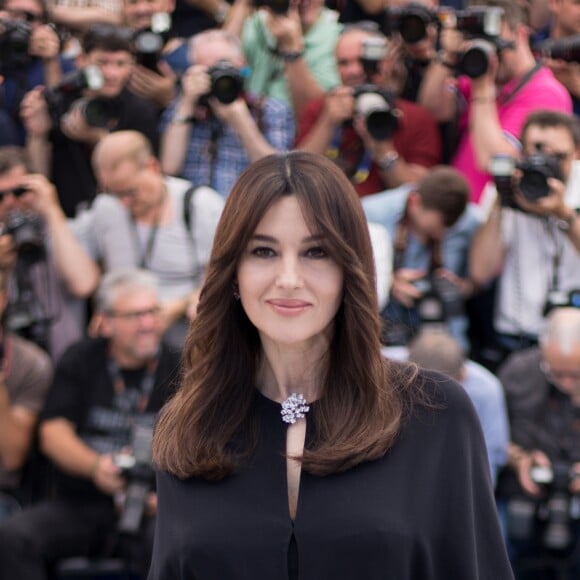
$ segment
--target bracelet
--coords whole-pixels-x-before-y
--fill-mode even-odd
[[[496,98],[494,97],[474,97],[476,98],[472,98],[470,102],[473,103],[496,103]]]
[[[388,151],[381,159],[375,160],[376,165],[382,169],[382,170],[387,171],[391,170],[396,163],[399,159],[399,154],[395,151]]]
[[[304,52],[303,50],[301,51],[279,52],[279,56],[282,58],[285,63],[290,63],[295,61],[304,56]]]
[[[192,123],[194,119],[192,115],[186,116],[188,115],[175,114],[171,119],[170,123],[173,124],[187,124]]]

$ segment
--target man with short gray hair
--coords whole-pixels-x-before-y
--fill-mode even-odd
[[[97,293],[97,311],[102,317],[102,337],[82,340],[69,348],[57,364],[54,380],[41,416],[39,431],[42,450],[57,467],[56,498],[41,502],[4,521],[0,526],[0,578],[45,579],[45,564],[61,558],[91,554],[119,527],[127,510],[136,506],[126,501],[120,512],[117,500],[124,491],[127,495],[132,479],[120,468],[119,455],[136,442],[135,435],[140,427],[151,426],[156,414],[172,391],[179,367],[179,355],[161,345],[160,304],[155,276],[145,270],[123,269],[105,274]],[[147,571],[153,529],[151,520],[138,511],[138,519],[131,531],[143,547],[138,566]],[[154,496],[144,494],[140,509],[154,512]],[[138,448],[131,449],[136,460]]]

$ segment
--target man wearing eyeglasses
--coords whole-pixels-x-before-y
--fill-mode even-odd
[[[498,371],[498,376],[504,387],[510,421],[511,441],[508,450],[508,464],[512,470],[505,475],[500,488],[500,498],[522,497],[540,502],[551,499],[555,487],[550,487],[550,480],[556,475],[558,483],[554,480],[558,492],[575,496],[580,495],[580,426],[578,420],[580,413],[580,308],[556,308],[549,316],[540,338],[540,345],[511,355]],[[566,513],[561,523],[566,529],[575,530]],[[532,541],[519,535],[514,539]],[[548,542],[556,539],[548,537]],[[545,545],[546,535],[542,541]]]
[[[136,269],[122,269],[108,273],[101,282],[96,297],[96,309],[103,317],[103,338],[82,340],[71,347],[58,362],[53,383],[40,418],[40,440],[43,451],[57,467],[56,498],[41,502],[4,521],[0,526],[0,578],[39,580],[46,578],[45,564],[62,558],[92,554],[115,535],[117,526],[123,525],[123,513],[135,507],[122,500],[132,476],[122,469],[120,460],[137,453],[135,434],[150,429],[147,439],[152,435],[152,420],[170,394],[178,372],[179,355],[168,350],[161,344],[162,328],[156,278],[152,273]],[[142,552],[135,563],[142,572],[147,571],[151,545],[155,496],[150,492],[138,506],[138,531],[131,527],[131,537],[137,539]],[[138,446],[145,456],[151,452]]]
[[[559,175],[549,177],[543,181],[547,186],[547,194],[533,201],[524,195],[523,172],[516,172],[510,187],[513,192],[513,202],[509,208],[499,194],[487,221],[475,236],[471,249],[470,266],[472,277],[479,286],[484,287],[497,277],[494,320],[494,329],[499,347],[507,353],[536,344],[545,314],[557,295],[580,288],[580,220],[576,212],[580,202],[573,174],[580,142],[580,128],[574,116],[554,111],[536,111],[527,117],[521,136],[524,158],[539,154],[550,158]]]

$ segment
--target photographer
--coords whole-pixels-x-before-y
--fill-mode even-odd
[[[79,206],[93,199],[96,192],[96,183],[90,161],[92,149],[108,133],[123,130],[135,130],[144,134],[156,149],[158,144],[158,114],[155,106],[134,94],[127,88],[134,65],[132,34],[115,26],[102,24],[93,26],[82,38],[82,53],[76,61],[81,72],[49,93],[40,86],[27,94],[22,104],[21,115],[28,131],[27,148],[35,170],[50,177],[55,185],[64,210],[68,217],[74,216]]]
[[[551,313],[541,334],[540,347],[535,347],[512,355],[499,370],[498,375],[505,389],[511,430],[511,441],[508,452],[508,462],[513,478],[507,474],[502,483],[500,496],[509,500],[524,497],[524,502],[533,510],[523,512],[521,503],[508,503],[508,528],[512,532],[510,539],[527,542],[536,555],[543,548],[563,555],[578,542],[580,535],[574,531],[578,523],[569,509],[574,496],[580,495],[580,432],[576,418],[580,409],[580,310],[575,308],[558,308]],[[528,522],[512,520],[519,513],[521,517],[527,512],[532,521]],[[544,511],[535,511],[534,504],[546,506]],[[522,532],[522,528],[528,529],[529,536]]]
[[[48,355],[35,345],[6,330],[0,326],[1,339],[0,346],[0,522],[22,502],[21,471],[27,460],[32,443],[37,416],[42,407],[52,376],[52,366]],[[0,273],[0,316],[4,313],[7,301],[7,285],[8,277],[6,273]]]
[[[395,97],[390,90],[392,59],[383,35],[355,26],[342,33],[336,45],[336,56],[342,85],[308,105],[301,119],[296,143],[298,149],[326,155],[334,159],[352,181],[361,196],[375,193],[421,179],[439,161],[441,145],[436,125],[431,115],[422,107]],[[365,65],[365,48],[374,44],[386,46],[386,54],[367,58],[370,70]]]
[[[73,70],[73,62],[60,57],[60,39],[54,27],[48,23],[47,9],[44,0],[0,0],[0,74],[4,81],[0,88],[0,109],[10,117],[18,129],[16,139],[8,144],[25,145],[25,131],[19,116],[19,108],[25,93],[39,85],[50,87],[55,85],[61,80],[62,74]]]
[[[472,201],[479,203],[484,186],[492,179],[487,170],[491,159],[499,154],[517,156],[520,148],[518,138],[527,115],[538,108],[571,112],[571,100],[565,89],[547,68],[536,62],[529,46],[529,32],[522,7],[510,0],[475,0],[469,4],[470,8],[499,8],[504,11],[498,27],[490,26],[490,33],[480,34],[466,41],[458,30],[444,26],[441,36],[441,52],[427,69],[421,88],[419,102],[429,109],[438,121],[449,121],[459,112],[461,132],[458,148],[451,164],[465,175],[471,185]],[[453,77],[459,64],[466,73],[457,78]]]
[[[104,548],[116,532],[117,526],[124,513],[122,492],[127,489],[128,481],[121,470],[117,455],[131,445],[131,431],[156,413],[170,394],[179,362],[177,354],[172,354],[161,345],[160,311],[155,278],[152,274],[138,270],[119,270],[104,276],[97,293],[96,309],[103,317],[103,338],[82,340],[71,347],[58,362],[51,390],[41,416],[40,438],[43,451],[57,465],[56,497],[34,505],[0,523],[0,578],[45,579],[45,565],[61,558],[91,554]],[[137,561],[142,573],[147,571],[150,554],[151,518],[145,517],[135,535],[143,539],[141,558]],[[146,506],[135,506],[143,511]],[[120,514],[114,500],[122,510]]]
[[[284,151],[291,147],[294,134],[293,116],[288,106],[284,103],[268,97],[258,98],[243,91],[243,79],[241,70],[246,65],[239,40],[233,35],[221,30],[211,30],[197,34],[190,41],[190,59],[193,64],[182,77],[182,92],[164,114],[165,125],[162,138],[161,157],[162,168],[165,173],[182,176],[196,185],[208,185],[226,197],[235,181],[249,163],[276,151]]]
[[[533,47],[543,59],[543,63],[552,70],[556,78],[566,87],[572,99],[574,114],[580,115],[580,5],[574,0],[549,0],[548,7],[550,18],[548,40]]]
[[[421,326],[445,326],[466,352],[468,348],[466,332],[468,323],[462,303],[472,294],[474,286],[468,277],[467,258],[472,237],[480,225],[479,211],[472,204],[468,205],[469,188],[464,178],[457,171],[447,167],[436,167],[414,187],[402,187],[397,190],[363,198],[362,203],[368,220],[385,226],[393,240],[394,248],[393,280],[390,301],[383,313],[386,323],[385,345],[405,345]]]
[[[567,292],[580,287],[580,223],[575,208],[570,206],[566,200],[565,191],[580,142],[578,122],[573,116],[553,111],[537,111],[527,118],[521,135],[524,157],[519,163],[522,167],[513,178],[507,175],[507,187],[512,192],[511,201],[501,194],[502,182],[498,181],[500,193],[486,222],[474,239],[470,259],[470,271],[477,284],[483,287],[498,276],[495,302],[494,327],[497,342],[506,353],[536,344],[545,313],[555,294]]]
[[[4,322],[6,328],[31,340],[48,351],[54,360],[72,343],[83,335],[85,323],[84,300],[92,290],[88,285],[89,280],[78,276],[78,271],[84,271],[92,265],[66,226],[65,217],[61,210],[45,213],[32,202],[38,198],[57,198],[55,187],[45,177],[32,172],[24,149],[13,146],[0,147],[0,222],[2,226],[0,238],[0,271],[9,277],[9,300]],[[49,241],[47,232],[52,226],[61,233],[58,239]]]
[[[324,0],[235,0],[226,29],[240,35],[245,56],[252,71],[246,81],[246,90],[257,95],[265,95],[290,103],[297,120],[307,103],[314,99],[322,96],[324,92],[338,85],[339,81],[334,56],[334,50],[341,27],[338,21],[338,13],[324,6]],[[236,14],[243,10],[247,16],[243,21]],[[234,25],[237,19],[241,24],[238,31]],[[252,15],[248,14],[255,5],[256,9]]]
[[[123,0],[122,11],[124,24],[134,32],[134,37],[136,61],[128,86],[133,93],[155,104],[161,111],[167,107],[175,97],[177,77],[175,72],[167,61],[166,57],[182,55],[185,48],[181,39],[170,38],[171,16],[175,3],[171,0]]]

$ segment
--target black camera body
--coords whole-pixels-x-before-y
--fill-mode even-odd
[[[404,7],[387,9],[385,13],[383,28],[385,35],[390,36],[395,32],[399,33],[404,42],[411,44],[415,44],[427,37],[427,27],[431,24],[439,25],[439,20],[436,11],[430,9],[421,4],[412,2]]]
[[[228,61],[222,60],[217,63],[208,69],[208,73],[211,81],[210,93],[206,96],[214,97],[223,104],[229,104],[236,100],[242,94],[244,86],[244,81],[241,72]]]
[[[546,316],[555,308],[565,308],[569,307],[576,308],[580,308],[580,288],[576,288],[568,291],[554,289],[549,292],[545,306],[544,305],[543,315]]]
[[[420,326],[424,328],[426,326],[441,326],[447,322],[450,318],[464,314],[464,302],[457,287],[450,281],[446,278],[433,273],[412,283],[422,294],[415,304]]]
[[[41,222],[38,216],[29,213],[11,212],[6,218],[2,234],[12,236],[14,246],[16,250],[19,260],[29,265],[34,264],[45,259],[46,255]]]
[[[354,88],[353,94],[355,102],[355,114],[364,117],[366,127],[372,138],[378,141],[385,141],[391,139],[399,127],[399,118],[400,114],[395,105],[395,98],[391,93],[375,85],[369,84],[365,84]]]
[[[290,0],[255,0],[254,4],[256,8],[265,7],[269,8],[274,14],[280,15],[284,15],[288,13],[290,5]]]
[[[541,43],[535,49],[539,56],[547,58],[569,62],[578,63],[580,62],[580,34],[562,38],[558,40],[549,39]]]
[[[148,415],[144,415],[136,418],[133,426],[129,453],[121,453],[114,455],[113,460],[127,481],[127,485],[124,505],[118,524],[119,531],[128,534],[134,535],[140,532],[147,501],[147,497],[154,487],[155,483],[155,471],[152,466],[152,443],[155,417]]]
[[[171,26],[171,16],[169,13],[161,12],[152,15],[151,20],[151,26],[146,29],[136,31],[133,38],[136,62],[154,72],[159,72],[158,63],[165,45],[168,39]]]
[[[494,181],[501,203],[502,207],[508,207],[522,211],[520,207],[515,203],[513,192],[513,176],[515,169],[519,169],[522,174],[518,188],[526,200],[533,203],[550,194],[548,179],[552,178],[563,180],[560,164],[556,157],[540,152],[528,156],[518,161],[509,156],[502,155],[494,157],[491,162],[490,173],[494,176]]]
[[[26,22],[1,19],[0,22],[0,73],[4,74],[17,71],[28,64],[31,59],[29,52],[29,44],[32,32],[30,25]]]

